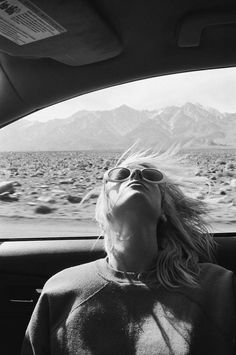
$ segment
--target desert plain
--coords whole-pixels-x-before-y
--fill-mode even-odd
[[[49,235],[71,236],[99,234],[94,218],[95,206],[102,182],[104,172],[115,164],[121,152],[101,151],[79,151],[65,152],[0,152],[0,226],[0,237],[13,237]],[[207,219],[210,230],[236,231],[236,151],[228,149],[205,149],[180,152],[183,168],[191,165],[194,177],[205,177],[208,183],[203,186],[197,184],[192,197],[199,199],[207,203],[209,211]]]

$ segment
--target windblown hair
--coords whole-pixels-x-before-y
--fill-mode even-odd
[[[167,181],[158,185],[160,189],[162,197],[162,208],[165,216],[158,221],[157,230],[158,251],[157,262],[157,278],[162,285],[168,288],[172,288],[180,286],[197,286],[200,269],[199,262],[212,262],[214,259],[214,242],[212,237],[208,230],[204,217],[207,213],[207,208],[204,202],[194,198],[190,197],[183,193],[179,186],[190,188],[196,188],[196,178],[190,179],[182,175],[188,169],[178,164],[178,158],[176,155],[178,148],[173,148],[163,153],[150,153],[150,150],[132,152],[132,147],[122,155],[117,162],[115,166],[127,166],[136,164],[145,167],[156,168],[164,173],[167,177]],[[104,181],[97,203],[95,217],[99,224],[104,234],[105,240],[105,249],[108,255],[113,252],[112,233],[109,231],[111,227],[110,222],[112,218],[112,206],[107,193],[105,181]]]

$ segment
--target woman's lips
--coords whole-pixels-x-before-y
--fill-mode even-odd
[[[134,185],[139,186],[146,187],[142,182],[138,181],[134,181],[130,182],[127,186],[136,186]]]

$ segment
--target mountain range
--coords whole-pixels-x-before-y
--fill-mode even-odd
[[[119,107],[111,110],[97,111],[92,111],[82,110],[65,119],[53,119],[46,122],[31,121],[26,118],[17,121],[5,127],[0,130],[0,151],[62,151],[66,150],[70,151],[75,150],[115,150],[127,148],[133,143],[138,140],[146,146],[153,146],[164,145],[168,146],[177,141],[191,148],[208,148],[212,147],[232,148],[236,148],[236,113],[222,113],[216,109],[205,107],[199,104],[187,103],[181,106],[171,106],[158,110],[137,110],[125,105]]]

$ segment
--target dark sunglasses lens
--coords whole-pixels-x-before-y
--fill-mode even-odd
[[[109,172],[108,177],[112,180],[116,180],[121,181],[129,177],[130,173],[130,171],[128,169],[124,168],[117,168],[113,169],[113,170]]]
[[[148,180],[155,182],[159,182],[160,181],[163,179],[163,175],[160,171],[153,169],[145,169],[141,172],[143,173],[143,177]]]

